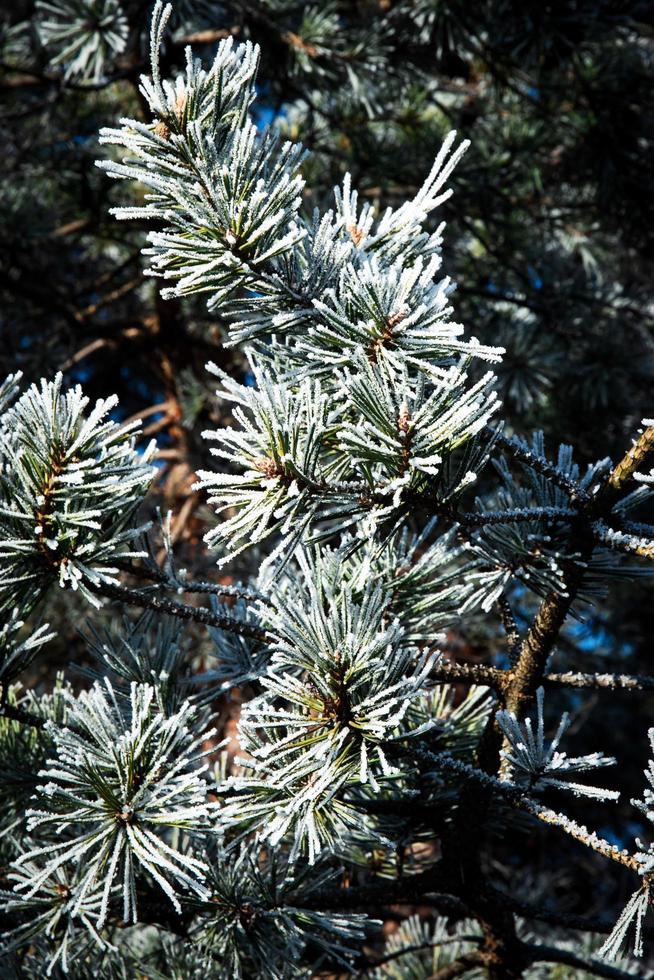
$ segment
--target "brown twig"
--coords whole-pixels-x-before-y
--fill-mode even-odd
[[[629,480],[650,454],[654,452],[654,425],[650,425],[639,437],[631,448],[614,468],[609,476],[608,483],[614,490],[618,490]]]

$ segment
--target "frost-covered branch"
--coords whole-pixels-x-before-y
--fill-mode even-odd
[[[625,849],[609,842],[565,815],[557,812],[533,800],[523,800],[520,805],[539,820],[547,825],[556,827],[569,836],[606,858],[622,865],[636,872],[640,871],[637,859]]]
[[[163,558],[144,539],[140,513],[153,477],[153,447],[139,451],[136,425],[119,426],[111,397],[91,406],[78,386],[65,392],[61,375],[21,392],[15,375],[0,387],[0,772],[21,789],[7,809],[4,953],[57,970],[96,974],[100,955],[111,975],[156,975],[296,978],[373,966],[384,976],[442,948],[422,974],[440,979],[482,970],[494,980],[549,962],[603,976],[621,975],[581,950],[534,941],[515,915],[546,923],[548,911],[499,894],[485,845],[530,815],[642,878],[604,948],[614,955],[634,925],[639,950],[654,863],[654,846],[637,840],[632,854],[535,799],[551,788],[611,801],[618,793],[576,781],[578,774],[615,763],[596,750],[570,758],[560,747],[570,718],[558,712],[547,735],[542,690],[647,690],[654,678],[608,673],[551,672],[549,661],[570,612],[601,595],[609,576],[635,573],[621,558],[649,554],[649,534],[624,516],[648,498],[650,477],[638,471],[654,446],[651,425],[616,468],[606,458],[581,469],[566,444],[547,457],[542,432],[525,439],[503,435],[494,365],[505,352],[479,342],[454,320],[452,282],[442,274],[440,207],[451,195],[446,183],[468,144],[446,135],[424,180],[408,198],[382,211],[357,191],[349,174],[308,213],[303,147],[254,122],[259,49],[214,27],[212,60],[204,67],[188,49],[183,71],[166,78],[172,8],[157,1],[151,18],[150,71],[140,84],[145,119],[125,119],[102,131],[104,173],[133,189],[114,216],[147,224],[149,273],[162,281],[164,300],[204,299],[230,345],[239,345],[240,381],[211,363],[217,389],[204,438],[210,451],[193,489],[213,509],[202,530],[213,560],[246,581],[225,586],[176,568],[169,519],[162,521]],[[126,22],[119,0],[44,0],[38,4],[42,40],[66,78],[94,86],[123,48]],[[83,593],[96,617],[83,632],[92,659],[80,658],[78,689],[61,682],[52,694],[21,690],[50,633],[29,616],[58,587]],[[303,11],[297,31],[282,29],[265,13],[299,73],[336,60],[354,86],[354,55],[341,46],[341,19],[331,6]],[[402,925],[403,951],[371,965],[363,949],[391,908],[425,905],[449,918],[457,932],[434,916],[427,941],[408,942],[420,924]],[[153,950],[132,949],[123,934],[141,918],[154,926]],[[651,820],[653,764],[639,810]],[[103,599],[122,604],[125,621],[113,623]],[[441,650],[471,660],[488,653],[483,663],[445,661]],[[179,543],[186,563],[195,554],[192,541]],[[458,641],[484,635],[465,654]]]
[[[26,612],[33,608],[52,585],[81,591],[91,602],[96,602],[89,585],[116,582],[115,560],[141,554],[130,549],[145,528],[134,526],[133,519],[155,472],[148,464],[155,449],[152,443],[141,456],[134,449],[134,432],[139,423],[122,427],[107,417],[118,401],[113,398],[99,401],[87,415],[88,400],[78,386],[62,393],[62,378],[59,374],[53,382],[33,385],[0,415],[0,610],[9,610],[17,605]],[[18,392],[17,378],[13,385],[14,399]]]
[[[612,471],[609,478],[609,485],[615,490],[619,490],[632,477],[642,480],[642,476],[635,474],[638,467],[642,466],[654,450],[654,423],[646,418],[643,422],[644,430]]]
[[[105,597],[129,605],[152,610],[186,620],[217,628],[239,635],[262,641],[266,640],[266,633],[252,624],[227,614],[201,607],[184,604],[153,591],[130,589],[115,582],[89,582],[87,588],[98,596]]]
[[[545,686],[559,687],[563,686],[583,689],[606,690],[641,691],[654,690],[654,677],[645,675],[634,675],[615,673],[596,673],[592,674],[570,671],[570,672],[546,674],[543,680]]]

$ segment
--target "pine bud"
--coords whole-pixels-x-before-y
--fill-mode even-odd
[[[154,133],[160,138],[165,140],[169,140],[171,134],[171,130],[165,121],[159,120],[154,127]]]
[[[403,402],[400,408],[397,424],[400,432],[404,433],[408,432],[410,421],[410,413],[406,402]]]

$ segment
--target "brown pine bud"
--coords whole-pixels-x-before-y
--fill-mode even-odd
[[[263,474],[268,479],[273,479],[282,475],[282,471],[276,461],[269,457],[259,457],[253,461],[254,468]]]
[[[180,123],[182,122],[186,105],[186,94],[182,92],[178,97],[175,103],[175,114],[177,119]]]
[[[409,311],[405,308],[393,312],[388,318],[387,321],[387,325],[390,330],[393,330],[400,323],[407,318]]]
[[[165,140],[170,139],[171,131],[167,123],[160,119],[154,127],[154,133],[159,137]]]
[[[406,403],[402,403],[397,421],[398,431],[405,433],[408,431],[410,423],[410,413]]]
[[[349,233],[355,245],[358,247],[364,237],[364,231],[353,223],[352,223],[347,226],[347,230]]]

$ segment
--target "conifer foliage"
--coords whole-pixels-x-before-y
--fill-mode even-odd
[[[616,576],[638,575],[654,552],[654,529],[627,516],[651,494],[647,465],[654,437],[647,421],[622,461],[601,460],[582,474],[566,446],[550,461],[539,433],[524,439],[505,436],[495,374],[504,349],[482,344],[453,319],[452,283],[440,273],[444,226],[435,222],[453,170],[468,146],[450,133],[415,196],[381,213],[359,199],[348,174],[334,192],[332,206],[309,213],[305,205],[302,149],[252,120],[259,50],[224,38],[208,68],[188,54],[185,73],[166,79],[159,60],[172,8],[158,0],[151,19],[151,75],[141,81],[150,121],[126,119],[100,136],[112,152],[99,164],[112,179],[131,183],[140,200],[113,209],[117,219],[149,222],[149,268],[168,300],[199,293],[229,325],[229,342],[247,358],[249,383],[241,384],[216,365],[207,365],[230,424],[204,432],[215,465],[198,473],[196,486],[215,516],[205,539],[217,565],[249,579],[243,584],[193,580],[193,570],[178,569],[165,521],[162,550],[144,520],[156,446],[136,448],[137,423],[119,424],[111,397],[92,406],[79,387],[63,391],[61,375],[20,391],[20,377],[9,377],[0,390],[0,769],[15,804],[5,812],[2,952],[7,975],[292,978],[344,971],[367,976],[545,976],[549,964],[562,964],[572,976],[639,976],[635,959],[608,960],[644,952],[654,860],[648,840],[620,847],[548,805],[568,792],[574,814],[587,798],[609,805],[618,794],[602,784],[615,760],[598,751],[578,757],[563,751],[570,719],[548,707],[552,686],[652,688],[653,678],[551,673],[549,661],[567,617],[604,593]],[[626,868],[636,888],[616,926],[522,903],[493,878],[493,842],[519,832],[527,820],[552,837],[573,837],[599,860]],[[66,75],[97,78],[126,41],[118,3],[67,4],[42,3],[44,44],[58,44]],[[89,605],[88,645],[95,664],[40,699],[22,685],[51,635],[38,618],[43,599],[57,589],[77,592]],[[447,651],[447,632],[468,616],[503,623],[504,663],[455,662]],[[432,908],[430,922],[409,917],[384,948],[380,929],[389,906]],[[96,629],[92,616],[118,602],[127,614],[122,628]],[[239,692],[237,750],[216,732]],[[474,495],[483,469],[495,470],[494,490]],[[78,10],[87,34],[65,48]],[[651,791],[634,805],[651,820]],[[306,14],[319,27],[330,12]],[[529,612],[524,622],[512,613],[518,603]],[[570,928],[591,937],[574,943]]]

